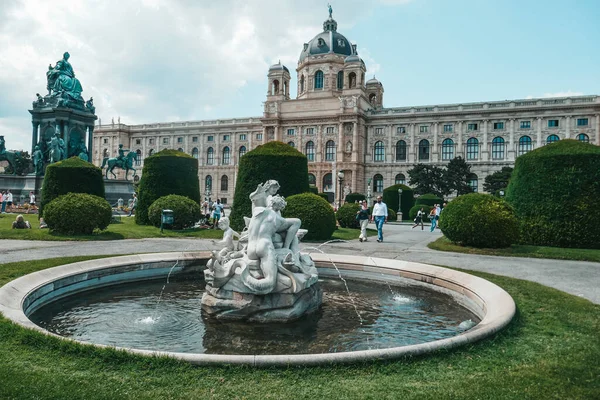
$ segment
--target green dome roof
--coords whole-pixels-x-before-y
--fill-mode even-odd
[[[305,43],[299,58],[299,64],[308,56],[331,53],[348,56],[357,54],[353,46],[344,35],[337,32],[337,22],[330,17],[324,22],[323,27],[324,30],[307,43]]]

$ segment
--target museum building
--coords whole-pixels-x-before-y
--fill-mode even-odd
[[[198,158],[200,186],[204,197],[219,198],[226,204],[232,201],[239,159],[248,151],[269,141],[278,140],[296,148],[307,156],[310,183],[316,185],[319,191],[335,193],[337,186],[337,172],[344,172],[343,185],[353,192],[366,193],[369,184],[374,195],[380,194],[386,186],[408,182],[408,170],[419,163],[443,166],[455,157],[462,156],[471,166],[472,173],[470,184],[474,191],[482,191],[484,177],[506,166],[513,166],[516,157],[548,143],[569,138],[600,145],[600,97],[595,95],[558,98],[528,99],[384,108],[384,85],[375,78],[366,80],[366,65],[357,53],[356,47],[337,31],[337,22],[330,16],[323,24],[323,31],[303,45],[296,70],[297,97],[290,98],[291,75],[287,67],[279,63],[269,67],[266,99],[262,116],[258,117],[129,125],[113,122],[108,125],[98,124],[94,130],[93,163],[100,166],[104,157],[115,157],[119,144],[137,153],[136,167],[140,176],[144,158],[164,149],[176,149]]]

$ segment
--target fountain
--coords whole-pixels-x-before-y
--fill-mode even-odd
[[[143,355],[165,355],[197,364],[240,364],[258,366],[316,365],[399,358],[465,345],[494,334],[509,323],[515,312],[515,303],[505,291],[486,280],[454,270],[398,260],[319,253],[306,254],[299,251],[299,241],[306,232],[300,229],[300,220],[281,217],[286,200],[277,195],[278,182],[268,181],[251,194],[252,216],[246,219],[246,228],[239,234],[231,229],[226,218],[220,222],[224,235],[220,251],[146,254],[90,260],[48,269],[21,277],[0,288],[0,313],[21,326],[63,339],[96,346],[108,346]]]

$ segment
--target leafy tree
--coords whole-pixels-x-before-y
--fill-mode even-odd
[[[16,171],[16,175],[24,175],[32,171],[32,163],[30,154],[26,151],[20,153],[16,158],[16,165],[15,167]],[[13,167],[9,164],[5,171],[6,174],[13,174]]]
[[[409,183],[413,188],[415,194],[419,194],[433,193],[441,197],[443,197],[450,193],[446,179],[446,170],[443,168],[422,164],[418,164],[408,171],[409,179]]]
[[[494,194],[501,190],[505,190],[508,186],[509,181],[513,171],[513,167],[504,167],[499,171],[497,171],[487,176],[485,179],[483,186],[484,191],[489,193]]]
[[[469,177],[471,175],[470,166],[463,158],[459,156],[450,161],[445,172],[445,182],[449,191],[456,191],[457,195],[461,195],[471,193],[472,190],[468,183]]]

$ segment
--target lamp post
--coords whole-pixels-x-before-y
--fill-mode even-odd
[[[344,175],[343,171],[339,171],[337,175],[338,176],[339,186],[339,202],[338,209],[340,208],[342,204],[343,186]]]
[[[505,194],[504,190],[500,190],[499,193],[500,197],[503,198]]]
[[[398,210],[397,214],[398,218],[397,219],[401,222],[402,222],[402,218],[401,203],[401,198],[402,192],[403,192],[401,188],[398,189],[399,201]]]

